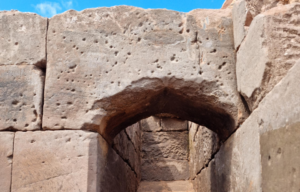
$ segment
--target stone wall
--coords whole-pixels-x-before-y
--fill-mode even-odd
[[[228,0],[222,10],[195,10],[187,13],[165,10],[148,10],[125,6],[89,9],[79,12],[71,10],[49,19],[30,13],[23,13],[16,11],[0,12],[0,192],[35,191],[137,191],[140,179],[146,181],[140,189],[148,188],[158,180],[164,180],[156,187],[173,191],[187,185],[187,191],[230,191],[234,192],[289,191],[299,191],[299,157],[298,153],[299,99],[299,19],[300,4],[295,1],[271,1]],[[155,114],[170,114],[186,121],[179,121],[152,117],[146,120],[140,120]],[[182,181],[174,183],[174,179]]]

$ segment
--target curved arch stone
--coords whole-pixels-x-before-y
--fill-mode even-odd
[[[72,10],[50,18],[47,45],[47,68],[43,125],[43,129],[85,129],[97,131],[108,141],[112,141],[113,137],[127,126],[143,118],[159,113],[170,113],[191,121],[204,125],[218,133],[221,139],[227,138],[245,118],[247,114],[236,88],[235,67],[235,54],[234,50],[231,14],[229,10],[195,10],[187,14],[165,10],[146,10],[133,7],[122,6],[118,7],[90,9],[78,12]]]

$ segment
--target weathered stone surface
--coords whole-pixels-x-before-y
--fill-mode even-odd
[[[296,32],[300,30],[297,23],[300,22],[300,18],[297,14],[300,10],[300,4],[292,4],[274,8],[258,16],[253,20],[248,32],[248,33],[237,54],[237,73],[238,89],[248,103],[250,110],[254,110],[258,106],[260,101],[264,98],[267,93],[271,91],[276,84],[285,76],[287,72],[295,63],[300,57],[298,52],[298,48],[300,39]]]
[[[300,73],[300,62],[298,61],[290,70],[281,82],[277,84],[274,88],[264,99],[261,103],[259,108],[255,112],[257,115],[257,124],[260,128],[261,137],[260,139],[262,163],[262,185],[263,191],[279,191],[283,189],[286,191],[299,191],[299,171],[300,165],[299,160],[299,134],[300,112],[300,92],[299,85],[300,81],[299,77]]]
[[[235,65],[235,57],[233,45],[232,24],[230,10],[196,10],[186,14],[164,10],[147,10],[131,7],[123,6],[119,7],[90,9],[81,12],[69,11],[51,18],[49,22],[49,27],[47,49],[47,70],[43,126],[46,129],[89,129],[99,131],[109,143],[123,129],[129,125],[151,115],[162,113],[172,113],[178,117],[202,124],[210,128],[219,134],[221,139],[227,138],[246,115],[239,95],[236,90]]]
[[[127,133],[127,131],[128,129],[132,129],[135,127],[128,127],[127,129],[120,132],[114,139],[113,143],[113,147],[123,160],[128,162],[130,167],[132,168],[139,178],[140,178],[141,155],[141,151],[140,153],[141,147],[141,142],[138,147],[137,145],[137,150],[135,147],[132,141],[129,137]],[[129,131],[131,132],[133,130]]]
[[[153,116],[149,117],[145,119],[141,120],[141,127],[143,131],[150,131],[154,132],[156,131],[160,131],[162,130],[161,125],[161,118]]]
[[[207,165],[219,148],[219,141],[217,135],[210,130],[205,127],[189,122],[189,166],[190,178],[193,180],[200,171],[202,169]]]
[[[42,104],[44,80],[44,75],[42,71],[38,69],[34,66],[24,65],[11,65],[7,66],[0,66],[0,130],[6,130],[10,129],[17,130],[36,130],[41,128],[42,110]]]
[[[199,175],[192,181],[193,183],[194,190],[197,192],[227,192],[226,188],[223,189],[216,184],[218,184],[218,180],[216,179],[215,170],[215,162],[216,161],[212,160],[207,167],[208,168],[203,169]]]
[[[294,192],[299,191],[300,187],[300,172],[299,174],[300,166],[300,157],[299,152],[300,142],[299,138],[300,134],[300,123],[298,123],[289,125],[276,130],[267,132],[261,135],[260,141],[262,158],[262,187],[263,191],[281,192],[282,191],[290,191]]]
[[[234,43],[235,49],[238,49],[239,45],[240,46],[246,35],[249,27],[253,19],[253,18],[249,10],[247,9],[245,0],[241,0],[239,1],[238,1],[234,4],[232,12],[234,32]]]
[[[17,132],[15,135],[14,154],[12,178],[12,192],[39,191],[43,191],[47,192],[54,191],[97,191],[97,157],[97,135],[99,134],[81,131],[57,131],[53,132],[48,131],[44,132],[36,131],[38,132]]]
[[[36,14],[30,13],[23,13],[16,11],[2,11],[0,14],[0,65],[8,65],[23,64],[34,65],[44,67],[46,60],[46,44],[47,22],[47,18],[44,18]]]
[[[143,181],[142,183],[141,181],[139,188],[138,187],[138,192],[194,192],[193,185],[190,181],[159,181],[155,182]]]
[[[188,160],[182,160],[158,159],[160,160],[154,159],[142,159],[141,171],[142,177],[142,182],[143,180],[150,181],[168,181],[185,180],[189,179],[189,169]]]
[[[136,151],[140,151],[141,149],[141,125],[139,121],[138,123],[136,123],[126,128],[125,130],[129,138],[132,142],[134,146]]]
[[[122,191],[135,192],[137,189],[138,181],[134,173],[130,168],[115,152],[107,143],[103,138],[96,133],[81,131],[46,131],[42,132],[39,131],[35,132],[17,132],[15,138],[15,144],[12,181],[12,192],[35,191],[43,191],[47,192],[58,191],[98,191],[102,192],[111,191]]]
[[[158,159],[165,158],[179,160],[187,160],[188,158],[188,134],[187,130],[182,132],[143,132],[142,135],[142,158],[147,159]]]
[[[174,118],[162,118],[161,121],[161,126],[163,131],[181,131],[188,130],[188,122],[186,121]]]
[[[10,192],[11,181],[12,163],[13,153],[14,133],[8,132],[1,132],[0,135],[0,181],[0,191],[3,192]]]

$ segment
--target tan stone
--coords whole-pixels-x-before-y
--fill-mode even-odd
[[[155,117],[156,116],[152,116],[150,117],[149,117],[145,119],[141,120],[141,127],[143,131],[151,131],[155,132],[156,131],[160,131],[162,130],[161,125],[161,118]]]
[[[187,160],[188,158],[188,133],[189,132],[186,131],[182,132],[143,132],[142,135],[142,158],[147,159],[158,159],[165,158],[179,160]]]
[[[42,104],[44,80],[44,75],[42,71],[38,69],[34,66],[24,65],[11,65],[7,66],[0,66],[0,130],[7,130],[11,129],[16,130],[36,130],[41,128],[42,112]]]
[[[30,13],[23,13],[16,11],[2,11],[0,14],[0,65],[7,65],[22,64],[35,65],[41,67],[45,67],[46,59],[46,44],[47,22],[47,18],[44,18],[36,14]]]
[[[239,1],[238,1],[234,4],[232,12],[234,32],[234,43],[235,49],[238,49],[245,37],[247,33],[248,28],[250,25],[253,19],[253,18],[250,12],[247,8],[246,5],[247,5],[245,0],[241,0]]]
[[[299,58],[298,49],[299,36],[297,34],[299,27],[297,23],[300,19],[296,14],[300,9],[300,4],[292,4],[274,8],[258,16],[253,20],[248,32],[248,33],[237,54],[237,73],[238,89],[248,103],[250,110],[254,110],[258,106],[260,101],[264,98],[267,93],[271,91],[276,84],[282,79]]]
[[[183,131],[188,130],[188,122],[186,121],[174,118],[163,118],[162,117],[161,122],[162,131]]]
[[[15,138],[15,144],[12,179],[12,192],[35,191],[89,191],[122,191],[135,192],[137,189],[137,180],[135,174],[130,168],[110,147],[104,139],[96,133],[81,131],[46,131],[42,132],[39,131],[35,132],[17,132]]]
[[[205,125],[218,133],[221,139],[227,138],[246,115],[239,95],[236,90],[235,65],[235,55],[233,47],[232,20],[229,10],[196,10],[186,14],[173,11],[161,10],[147,10],[131,7],[122,6],[120,7],[89,9],[81,12],[69,11],[51,18],[49,24],[47,51],[47,70],[43,124],[44,129],[89,129],[100,132],[110,143],[118,132],[131,124],[149,116],[161,113],[173,113],[181,118],[193,121]]]
[[[1,174],[0,181],[0,191],[3,192],[10,192],[11,181],[12,163],[13,153],[14,133],[10,132],[0,132],[0,176]]]
[[[190,178],[193,180],[200,171],[201,170],[208,165],[209,161],[213,158],[213,156],[217,151],[219,148],[219,141],[217,135],[210,130],[205,127],[189,122],[189,166]]]
[[[138,192],[194,192],[193,186],[191,182],[189,181],[161,181],[155,182],[143,181],[142,183],[141,181],[139,188],[138,187]]]
[[[189,169],[188,160],[176,160],[168,159],[164,158],[166,159],[142,159],[141,172],[142,177],[141,177],[143,182],[143,180],[150,181],[169,181],[184,180],[188,180],[189,178]]]
[[[141,125],[139,121],[138,123],[136,123],[126,128],[125,130],[129,138],[132,142],[134,146],[136,151],[140,151],[141,149]]]

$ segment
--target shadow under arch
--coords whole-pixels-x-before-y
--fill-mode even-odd
[[[135,122],[153,115],[161,113],[168,113],[177,116],[182,119],[188,120],[207,127],[218,134],[219,138],[222,140],[226,139],[236,128],[238,124],[238,116],[241,106],[234,104],[239,102],[232,102],[232,95],[228,95],[225,91],[221,89],[217,81],[211,81],[201,80],[200,82],[183,80],[173,77],[167,78],[143,78],[132,83],[132,84],[116,94],[96,101],[92,106],[92,110],[103,109],[107,114],[101,118],[100,126],[96,125],[89,125],[90,129],[95,129],[110,143],[119,132]]]

